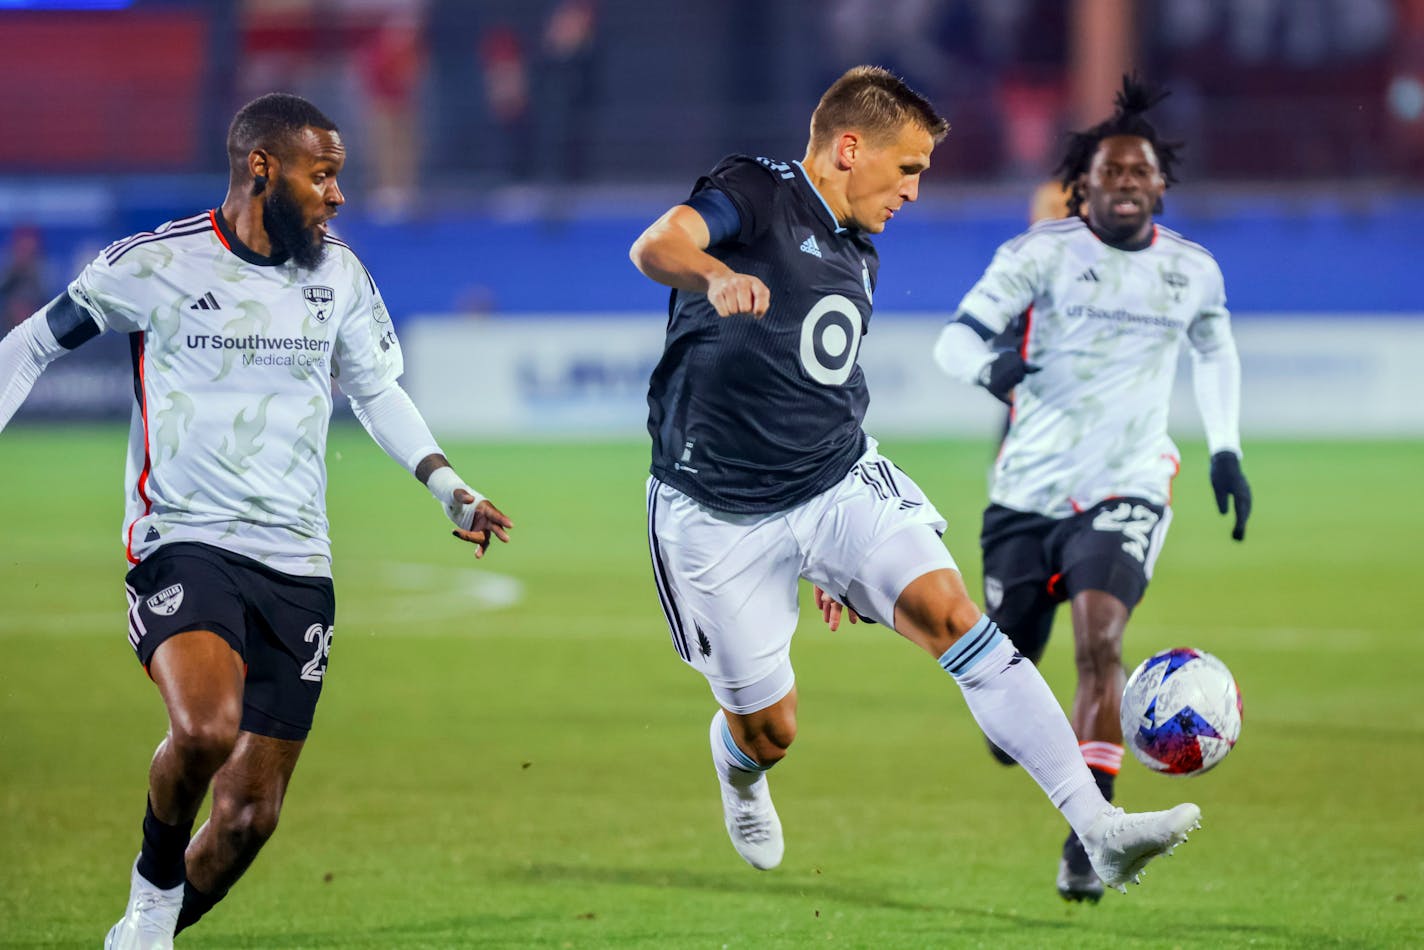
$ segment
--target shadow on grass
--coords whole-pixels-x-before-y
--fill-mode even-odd
[[[884,887],[857,881],[835,882],[802,873],[760,874],[738,870],[720,874],[680,869],[602,867],[545,863],[489,870],[490,879],[526,886],[621,888],[748,896],[770,901],[825,902],[817,911],[818,922],[791,923],[783,907],[759,918],[766,928],[754,943],[737,942],[739,946],[790,947],[804,945],[818,927],[836,931],[836,946],[869,946],[867,929],[885,927],[873,945],[884,947],[923,947],[948,945],[1206,947],[1236,946],[1353,948],[1388,945],[1358,936],[1347,939],[1299,928],[1261,923],[1203,920],[1202,907],[1165,912],[1158,908],[1126,920],[1120,913],[1095,920],[1095,908],[1064,905],[1063,913],[1050,916],[1023,914],[1014,909],[910,900],[905,893],[886,893]],[[723,946],[730,917],[713,909],[663,925],[606,912],[608,895],[589,891],[587,914],[517,912],[431,915],[373,926],[353,922],[350,927],[291,927],[242,935],[195,930],[189,946],[231,950],[235,948],[346,948],[661,947]],[[62,941],[10,942],[0,937],[0,947],[52,947],[73,945]],[[881,916],[857,921],[852,908],[905,914],[891,922]]]

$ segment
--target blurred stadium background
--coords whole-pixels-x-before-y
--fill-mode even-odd
[[[1424,201],[1424,4],[1417,0],[823,0],[668,4],[642,0],[321,0],[0,2],[0,80],[17,93],[0,100],[0,294],[7,323],[25,318],[106,242],[215,204],[225,192],[223,134],[234,109],[258,93],[280,88],[308,96],[336,119],[351,146],[340,232],[370,266],[405,335],[417,400],[440,429],[499,434],[640,432],[645,378],[660,345],[649,319],[661,297],[625,260],[634,236],[728,151],[800,158],[808,116],[821,90],[847,64],[869,60],[896,68],[937,102],[954,128],[935,156],[919,207],[885,235],[876,329],[865,345],[876,431],[961,432],[993,428],[981,397],[945,382],[915,352],[970,285],[1000,242],[1023,228],[1030,191],[1057,163],[1065,131],[1105,116],[1121,71],[1132,67],[1173,89],[1159,123],[1188,145],[1163,221],[1210,248],[1221,262],[1245,351],[1247,435],[1424,433],[1424,391],[1413,367],[1424,355],[1417,272]],[[127,413],[127,349],[116,340],[53,368],[24,413]],[[442,412],[451,362],[485,352],[478,411]],[[1189,398],[1177,400],[1183,426],[1194,425]]]
[[[1424,812],[1419,800],[1421,602],[1411,556],[1424,529],[1424,305],[1420,301],[1424,191],[1424,0],[206,0],[0,2],[0,323],[6,329],[47,301],[108,241],[219,203],[227,185],[222,140],[234,109],[267,90],[302,93],[337,120],[350,147],[339,231],[374,272],[407,347],[407,384],[460,468],[516,519],[516,543],[474,569],[441,541],[438,513],[360,433],[334,430],[331,495],[341,611],[332,680],[281,831],[238,892],[183,943],[212,946],[1128,946],[1397,946],[1424,943]],[[708,698],[673,658],[648,580],[641,503],[646,378],[661,348],[665,296],[626,261],[630,241],[726,152],[800,158],[810,111],[827,82],[858,61],[891,66],[932,97],[954,127],[926,176],[920,203],[886,232],[876,320],[862,352],[873,396],[869,426],[951,517],[950,545],[977,586],[977,518],[999,413],[991,398],[941,381],[925,356],[936,331],[1001,243],[1025,227],[1029,195],[1057,163],[1065,131],[1105,117],[1120,74],[1130,67],[1171,88],[1159,126],[1188,145],[1162,221],[1212,249],[1223,270],[1243,358],[1245,463],[1259,500],[1246,545],[1234,548],[1210,504],[1193,399],[1181,384],[1173,417],[1185,454],[1172,542],[1129,633],[1128,662],[1183,642],[1220,654],[1240,677],[1248,706],[1242,749],[1190,791],[1216,823],[1129,901],[1066,909],[1050,889],[1058,826],[1023,776],[992,769],[953,690],[873,628],[797,639],[806,721],[796,757],[778,779],[791,848],[785,868],[762,878],[741,867],[723,839],[703,747]],[[118,535],[123,436],[133,390],[125,341],[102,338],[50,367],[0,443],[4,553],[0,582],[0,946],[92,946],[120,908],[149,754],[164,722],[124,643]],[[1121,785],[1133,805],[1165,806],[1185,787],[1134,770]],[[1060,635],[1045,668],[1062,697],[1073,679]]]

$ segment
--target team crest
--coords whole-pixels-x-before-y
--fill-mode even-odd
[[[1181,303],[1189,282],[1187,277],[1183,273],[1172,271],[1163,271],[1161,275],[1174,302]]]
[[[334,291],[330,287],[318,285],[308,285],[303,287],[302,291],[305,302],[312,316],[320,323],[326,323],[333,309]]]
[[[184,589],[181,583],[167,587],[146,600],[146,605],[152,613],[162,616],[173,616],[181,606],[184,596]]]
[[[985,606],[992,610],[996,610],[1002,605],[1004,590],[1002,582],[998,577],[988,576],[984,578],[985,598]]]
[[[873,304],[873,295],[871,279],[867,262],[862,258],[862,278],[864,287],[868,300]]]

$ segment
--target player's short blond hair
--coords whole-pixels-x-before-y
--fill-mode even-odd
[[[857,66],[847,71],[826,90],[812,115],[810,147],[814,151],[829,145],[837,135],[847,131],[859,132],[876,142],[884,142],[895,137],[907,122],[912,122],[930,134],[936,144],[949,132],[949,123],[937,113],[929,101],[888,70],[874,66]]]

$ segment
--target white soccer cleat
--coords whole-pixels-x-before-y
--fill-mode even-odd
[[[173,950],[174,933],[183,899],[184,888],[181,884],[171,889],[160,889],[145,879],[134,866],[131,877],[131,893],[125,916],[109,931],[104,944],[104,950]]]
[[[1082,838],[1083,845],[1094,868],[1104,884],[1125,893],[1125,884],[1130,881],[1138,883],[1145,867],[1153,858],[1170,853],[1187,838],[1190,831],[1200,827],[1201,810],[1194,804],[1183,804],[1166,811],[1139,813],[1126,813],[1120,808],[1109,806]]]
[[[768,780],[763,776],[747,789],[738,789],[724,781],[720,782],[726,827],[734,847],[744,860],[757,869],[768,870],[779,866],[784,853],[784,842],[780,820],[771,799]]]
[[[779,866],[784,853],[784,842],[781,823],[771,799],[768,780],[763,774],[747,788],[738,788],[722,777],[720,768],[715,767],[718,761],[717,744],[723,741],[715,718],[710,737],[713,746],[714,769],[718,774],[727,832],[738,854],[751,865],[760,870],[768,870]]]

